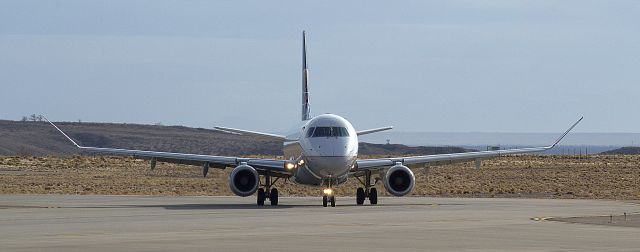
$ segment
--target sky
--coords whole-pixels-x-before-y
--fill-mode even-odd
[[[308,58],[312,114],[334,113],[343,116],[360,129],[394,125],[396,131],[452,132],[562,132],[581,116],[586,117],[576,132],[640,132],[640,28],[640,1],[511,1],[482,1],[232,1],[40,0],[0,0],[0,119],[18,120],[24,115],[43,114],[55,121],[88,121],[180,125],[208,128],[222,126],[269,132],[285,132],[300,119],[301,59],[301,32],[307,30]]]

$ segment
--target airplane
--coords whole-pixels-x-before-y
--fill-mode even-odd
[[[356,205],[363,205],[367,198],[371,205],[378,205],[378,192],[376,186],[380,180],[387,192],[394,196],[404,196],[410,193],[415,185],[415,176],[411,169],[431,165],[438,165],[462,162],[475,161],[476,167],[480,168],[481,160],[506,155],[540,152],[554,148],[583,118],[579,119],[552,144],[548,146],[527,148],[430,155],[367,159],[358,159],[358,137],[364,135],[392,129],[392,126],[357,131],[350,122],[341,116],[333,114],[323,114],[314,117],[310,116],[306,39],[306,35],[303,30],[302,43],[302,108],[301,119],[291,134],[281,135],[223,127],[215,127],[213,129],[230,134],[248,135],[283,141],[283,159],[269,159],[237,157],[122,149],[81,146],[53,123],[45,118],[50,124],[80,150],[105,155],[121,155],[150,160],[150,168],[154,169],[157,161],[201,166],[205,178],[210,167],[222,169],[232,168],[227,180],[231,190],[237,196],[246,197],[256,194],[257,205],[263,206],[268,198],[271,205],[278,205],[278,191],[275,185],[278,180],[289,180],[301,185],[320,187],[323,193],[322,205],[335,207],[336,201],[333,189],[346,182],[348,178],[357,179],[362,186],[356,189]]]

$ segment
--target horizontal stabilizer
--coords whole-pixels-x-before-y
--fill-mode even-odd
[[[357,135],[364,135],[378,132],[388,130],[393,129],[393,126],[389,126],[387,127],[377,128],[365,130],[357,131]]]
[[[214,129],[223,132],[233,134],[245,135],[249,135],[267,138],[276,140],[280,140],[282,141],[286,139],[286,137],[281,135],[266,133],[259,132],[253,131],[236,129],[232,128],[222,127],[215,126]]]

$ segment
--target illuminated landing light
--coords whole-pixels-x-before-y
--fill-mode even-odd
[[[285,169],[289,171],[295,168],[297,166],[294,163],[286,162],[284,166]]]
[[[298,162],[298,166],[301,166],[305,164],[305,163],[304,159],[302,159]]]
[[[328,189],[324,189],[323,192],[324,194],[329,196],[332,195],[333,191],[331,188],[326,188]]]

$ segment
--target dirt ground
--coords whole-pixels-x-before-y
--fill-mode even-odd
[[[472,163],[466,163],[415,169],[417,183],[412,196],[473,197],[573,198],[596,199],[640,200],[640,156],[535,156],[525,155],[505,157],[483,161],[482,169],[476,169]],[[147,161],[121,157],[68,156],[70,157],[0,157],[0,194],[86,194],[135,195],[233,195],[227,184],[227,176],[230,169],[223,170],[211,169],[208,176],[203,179],[201,167],[161,163],[152,172]],[[276,184],[281,196],[317,196],[321,194],[321,188],[300,186],[288,181],[281,181]],[[353,196],[358,184],[357,180],[352,179],[335,189],[338,196]],[[383,195],[387,195],[381,183],[377,183],[379,190]]]

